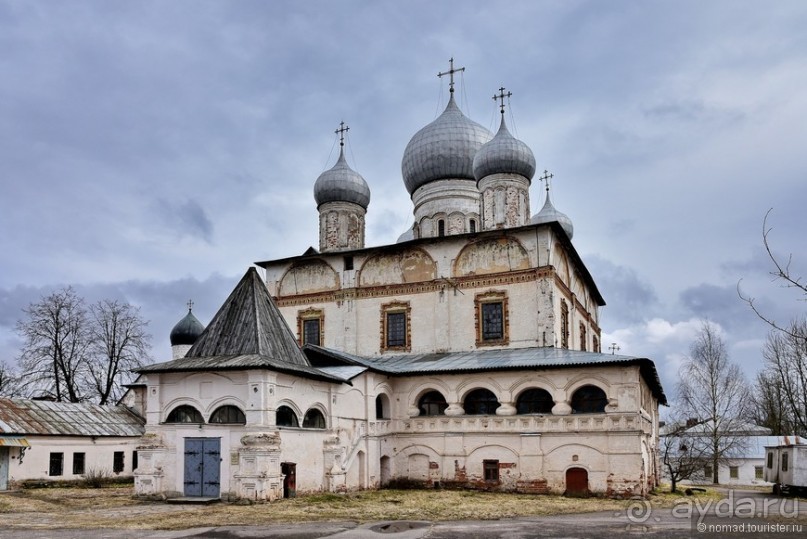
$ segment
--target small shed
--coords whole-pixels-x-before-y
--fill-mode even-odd
[[[103,406],[86,403],[68,403],[22,399],[0,398],[0,490],[12,489],[17,483],[28,480],[56,481],[81,479],[91,474],[113,477],[131,477],[137,465],[136,447],[144,431],[144,419],[126,406]]]
[[[766,481],[773,483],[773,492],[785,494],[807,492],[807,440],[798,436],[785,437],[784,443],[773,446],[766,446],[766,458],[764,472]]]

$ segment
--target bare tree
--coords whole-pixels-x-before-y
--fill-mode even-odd
[[[778,400],[783,420],[789,431],[781,433],[807,435],[807,317],[791,323],[785,331],[773,330],[768,336],[763,352],[765,364],[764,376],[771,389],[776,391],[774,397]],[[758,387],[758,396],[761,389]]]
[[[702,436],[689,434],[688,429],[694,425],[684,420],[677,420],[668,425],[660,440],[661,460],[671,483],[671,492],[677,492],[677,485],[681,480],[702,479],[705,464],[711,461],[708,441]]]
[[[99,398],[99,404],[103,405],[116,400],[122,395],[122,378],[129,375],[130,371],[144,365],[149,360],[150,338],[146,331],[147,322],[142,319],[138,309],[129,304],[111,300],[102,300],[90,307],[91,319],[90,339],[91,343],[90,376],[95,391]]]
[[[749,387],[738,366],[730,362],[727,354],[726,347],[715,326],[708,322],[704,322],[698,335],[690,350],[690,357],[685,361],[680,370],[679,393],[682,403],[682,413],[687,417],[699,418],[702,422],[699,426],[698,432],[706,439],[713,472],[713,483],[719,483],[718,471],[720,462],[726,462],[729,456],[743,450],[746,422],[750,409]]]
[[[14,395],[17,386],[15,378],[11,369],[8,365],[1,361],[0,362],[0,396],[4,396],[9,397]]]
[[[754,404],[751,413],[751,418],[756,424],[770,429],[772,435],[778,436],[796,433],[793,423],[793,415],[786,403],[785,392],[779,376],[771,368],[767,368],[757,373],[752,399]]]
[[[80,402],[83,398],[83,390],[87,368],[89,337],[86,312],[83,299],[77,296],[71,286],[51,294],[23,310],[27,318],[17,322],[17,330],[24,340],[19,360],[22,386],[27,394],[42,393],[59,401]]]
[[[783,287],[793,289],[803,300],[807,300],[807,283],[803,282],[801,277],[791,270],[792,254],[788,256],[786,262],[774,254],[769,242],[769,236],[773,228],[769,227],[767,222],[772,209],[769,209],[763,220],[762,235],[763,242],[767,255],[773,266],[773,270],[769,272],[773,279],[781,283]],[[775,320],[769,315],[764,313],[758,308],[755,298],[743,294],[738,283],[737,290],[741,299],[746,302],[757,316],[775,330],[789,335],[793,337],[799,337],[805,340],[805,335],[790,333],[790,327],[783,325]]]

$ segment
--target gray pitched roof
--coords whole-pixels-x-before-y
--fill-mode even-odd
[[[654,363],[646,358],[578,351],[551,347],[543,347],[477,350],[459,352],[395,355],[367,358],[312,345],[306,345],[305,349],[315,364],[325,366],[328,362],[328,358],[344,363],[363,366],[388,375],[426,375],[442,373],[461,373],[526,369],[541,369],[599,365],[623,365],[630,364],[639,366],[641,374],[661,404],[667,403]]]
[[[88,436],[140,436],[144,433],[144,420],[125,406],[102,406],[94,404],[41,401],[21,399],[0,398],[0,434],[35,435]]]
[[[206,371],[217,370],[268,369],[336,383],[349,383],[347,378],[311,366],[255,269],[250,268],[219,310],[200,337],[184,357],[171,361],[146,366],[135,371],[141,373]]]
[[[309,363],[291,331],[270,296],[256,269],[251,267],[227,299],[204,331],[186,355],[187,358],[196,358],[218,356],[256,355],[265,356],[286,363],[307,366]]]

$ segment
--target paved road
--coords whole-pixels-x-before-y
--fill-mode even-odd
[[[121,530],[3,530],[0,514],[0,538],[7,539],[257,539],[269,538],[290,539],[421,539],[477,539],[580,538],[607,539],[624,536],[651,536],[655,539],[667,539],[697,537],[704,539],[750,537],[807,537],[807,502],[780,498],[754,491],[728,491],[727,498],[718,502],[693,502],[671,509],[652,509],[643,501],[637,501],[624,513],[605,512],[545,517],[528,517],[490,521],[424,522],[378,522],[360,525],[352,522],[336,522],[244,527],[191,528],[179,531]]]

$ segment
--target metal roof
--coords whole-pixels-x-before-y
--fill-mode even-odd
[[[632,364],[640,367],[640,372],[661,404],[668,404],[653,362],[647,358],[579,351],[550,347],[542,347],[478,350],[459,352],[395,355],[367,358],[317,346],[306,345],[305,352],[318,353],[355,365],[361,365],[385,374],[394,375],[444,374],[524,369],[544,369],[599,365],[603,366]]]
[[[268,369],[336,383],[343,383],[347,380],[340,376],[334,375],[317,368],[288,362],[257,354],[244,354],[240,355],[228,355],[204,357],[186,357],[162,363],[149,365],[138,369],[137,372],[142,374],[168,372],[206,371],[227,370],[262,369]]]
[[[19,399],[0,398],[0,434],[33,435],[92,436],[141,436],[144,432],[145,420],[125,406],[101,406],[96,404],[56,402]]]

